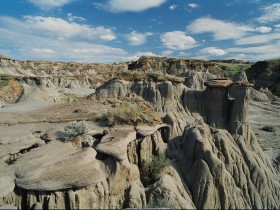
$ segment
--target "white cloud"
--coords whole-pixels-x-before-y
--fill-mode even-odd
[[[232,22],[228,22],[223,20],[220,20],[209,17],[204,17],[194,20],[188,27],[187,25],[187,29],[193,33],[197,34],[208,33],[212,34],[215,40],[216,40],[239,39],[245,36],[250,32],[252,33],[253,32],[268,33],[272,31],[272,28],[264,26],[256,27],[257,28],[250,26],[246,25]]]
[[[272,4],[268,6],[266,6],[262,8],[263,14],[262,16],[256,19],[258,21],[262,23],[275,22],[280,20],[280,3],[275,3],[273,4]]]
[[[262,27],[258,27],[257,26],[256,31],[258,31],[262,33],[268,33],[272,31],[272,28],[270,27],[260,26]]]
[[[242,38],[235,41],[236,44],[239,45],[257,44],[264,43],[269,43],[276,40],[280,40],[280,33],[270,33],[268,34],[256,35]]]
[[[194,38],[190,36],[188,36],[185,32],[181,31],[175,31],[171,32],[168,32],[161,35],[161,40],[164,46],[169,49],[174,50],[184,50],[192,48],[196,46],[196,42]]]
[[[95,48],[80,48],[72,49],[69,51],[74,53],[81,54],[100,54],[111,53],[124,54],[125,52],[125,51],[119,48],[114,48],[102,45],[95,45]]]
[[[177,5],[173,4],[174,5],[170,5],[169,8],[171,10],[175,10],[177,7]]]
[[[280,32],[280,24],[276,24],[275,26],[274,24],[274,31],[276,32]]]
[[[169,56],[173,54],[175,52],[172,50],[166,50],[161,53],[163,57],[164,56]]]
[[[189,6],[189,7],[193,9],[196,8],[200,7],[199,6],[199,5],[195,3],[191,3],[187,5]]]
[[[241,55],[242,55],[243,58],[247,60],[262,60],[274,58],[279,58],[280,56],[280,52],[279,50],[280,46],[280,42],[276,42],[278,43],[265,45],[250,47],[242,47],[228,48],[225,50],[229,53],[236,53],[235,56],[231,56],[233,57],[237,57]]]
[[[246,35],[246,32],[254,30],[253,28],[245,25],[241,25],[236,23],[227,22],[222,20],[214,19],[210,17],[204,17],[194,20],[188,27],[187,25],[187,29],[193,33],[197,34],[206,33],[212,33],[215,40],[219,40],[236,39],[240,38]]]
[[[157,56],[157,57],[159,56],[152,52],[138,52],[133,55],[125,58],[125,60],[138,60],[140,57],[145,56]]]
[[[69,22],[63,19],[59,18],[50,17],[36,16],[24,16],[25,24],[35,33],[45,36],[56,36],[69,38],[74,37],[78,37],[90,40],[95,39],[99,39],[109,41],[116,39],[116,37],[111,29],[106,28],[102,26],[92,27],[88,25],[75,23],[76,22]]]
[[[55,23],[53,29],[49,29],[50,26],[43,21],[43,23],[38,23],[32,18],[21,20],[13,18],[0,16],[0,46],[8,46],[11,55],[16,59],[32,59],[37,60],[39,59],[69,61],[90,62],[95,62],[108,63],[122,60],[128,53],[123,49],[100,44],[100,40],[108,40],[112,33],[109,33],[107,38],[103,30],[95,32],[93,37],[89,37],[73,32],[73,29],[77,30],[81,33],[87,33],[92,34],[92,30],[96,29],[89,26],[80,27],[64,20],[65,22],[62,21],[62,25],[66,22],[67,25],[61,26],[62,30],[60,30],[56,21],[49,23]],[[67,31],[70,35],[65,34]],[[32,26],[33,22],[35,26]]]
[[[86,19],[82,17],[72,15],[72,13],[67,13],[67,19],[69,22],[78,21],[82,21],[80,22],[85,21],[86,21]]]
[[[63,6],[72,2],[74,0],[28,0],[28,2],[29,2],[36,6],[37,7],[41,8],[42,9],[50,9]]]
[[[144,11],[148,9],[158,7],[167,1],[167,0],[124,0],[108,0],[108,2],[104,4],[97,3],[93,4],[95,5],[99,8],[104,8],[109,10],[113,12],[139,12]]]
[[[135,46],[137,46],[145,44],[147,41],[147,37],[152,35],[153,34],[149,32],[142,34],[143,33],[138,33],[135,31],[131,32],[131,33],[126,35],[126,39],[128,40],[130,45]]]
[[[199,51],[202,52],[200,53],[216,56],[222,56],[228,53],[223,50],[215,47],[208,47],[206,48],[205,48]]]
[[[56,52],[54,50],[46,48],[36,48],[31,50],[36,53],[47,54],[53,54]]]

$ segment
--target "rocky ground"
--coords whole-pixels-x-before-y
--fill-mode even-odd
[[[269,156],[274,159],[278,159],[279,162],[280,160],[280,107],[280,103],[278,102],[256,102],[252,101],[250,104],[250,113],[249,117],[253,130],[256,135],[259,142],[265,153]],[[275,132],[268,132],[263,130],[262,127],[269,125],[275,126],[276,130]]]

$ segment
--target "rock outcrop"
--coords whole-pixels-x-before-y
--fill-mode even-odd
[[[100,98],[107,97],[114,97],[120,99],[130,93],[135,93],[151,103],[164,117],[164,122],[170,125],[170,138],[168,145],[169,156],[177,159],[175,163],[182,178],[187,184],[186,192],[190,192],[193,203],[198,208],[279,208],[280,189],[279,178],[279,172],[275,167],[273,162],[264,155],[248,122],[248,111],[250,96],[250,86],[241,82],[235,85],[228,81],[226,85],[217,85],[210,82],[205,91],[190,90],[182,84],[173,84],[169,81],[162,82],[144,81],[128,81],[113,80],[100,88],[96,95]],[[139,158],[132,157],[133,160],[139,160]]]

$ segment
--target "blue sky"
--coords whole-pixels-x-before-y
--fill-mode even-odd
[[[144,55],[208,59],[237,59],[254,61],[280,57],[280,0],[155,0],[0,0],[0,54],[21,60],[40,60],[108,63],[135,60]]]

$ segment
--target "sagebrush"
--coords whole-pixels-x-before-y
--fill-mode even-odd
[[[145,121],[145,112],[140,105],[139,105],[135,103],[129,103],[125,102],[120,105],[120,106],[115,108],[109,112],[107,117],[108,119],[108,123],[110,126],[124,124],[133,125],[137,125],[137,124]]]
[[[153,160],[149,163],[144,164],[141,169],[140,171],[141,173],[141,180],[144,186],[148,186],[156,182],[160,178],[161,172],[162,172],[164,168],[168,166],[170,162],[168,158],[163,154],[161,154],[153,158]]]
[[[267,125],[263,127],[262,126],[262,130],[269,132],[275,132],[276,131],[276,127],[272,125]]]
[[[158,199],[150,201],[147,205],[147,208],[161,208],[176,209],[176,205],[173,202],[166,198],[158,198]]]
[[[88,132],[88,126],[86,122],[84,121],[72,121],[68,123],[64,128],[65,132],[66,132],[67,138],[77,137],[77,136],[85,134]]]

